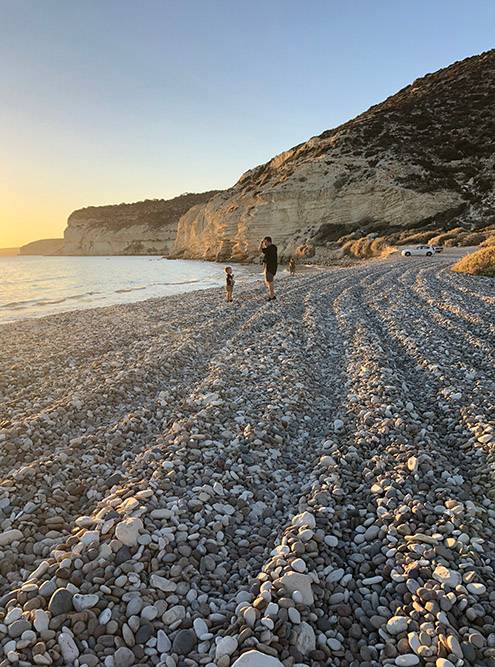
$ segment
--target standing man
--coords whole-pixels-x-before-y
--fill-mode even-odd
[[[265,266],[264,274],[265,282],[269,295],[268,300],[270,301],[275,299],[274,286],[274,278],[277,271],[278,264],[277,247],[272,242],[271,237],[267,236],[260,242],[260,251],[264,254],[263,262]]]

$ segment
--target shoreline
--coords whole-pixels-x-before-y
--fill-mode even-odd
[[[87,297],[87,292],[61,295],[47,290],[46,295],[42,297],[40,305],[47,305],[63,303],[68,306],[72,303],[75,307],[60,311],[47,313],[27,311],[23,316],[0,320],[0,326],[17,322],[47,317],[58,314],[104,308],[156,299],[165,298],[174,294],[186,294],[191,292],[202,291],[206,289],[224,289],[220,284],[207,285],[212,282],[211,277],[195,278],[191,275],[189,279],[176,282],[173,275],[170,282],[159,283],[166,288],[178,291],[163,294],[145,295],[145,290],[154,289],[155,283],[140,286],[130,285],[126,288],[116,289],[107,293],[97,292],[91,292],[95,294],[101,294],[109,303],[98,305],[93,297],[93,302],[83,306],[79,303]],[[262,281],[262,267],[257,265],[238,265],[232,264],[232,266],[241,266],[245,269],[253,269],[249,272],[245,272],[238,277],[237,290],[242,285]],[[17,308],[15,302],[0,304],[0,309],[10,308],[14,314],[22,311],[22,303]],[[318,270],[316,266],[300,267],[299,276]],[[123,300],[125,294],[129,294],[129,300],[121,301],[116,300],[112,303],[113,294],[119,294]],[[286,278],[287,272],[284,267],[278,272],[279,280]],[[28,300],[24,303],[35,305],[36,301]],[[151,261],[156,256],[148,256]]]
[[[450,601],[449,627],[472,664],[485,660],[493,625],[485,620],[495,593],[493,520],[495,511],[491,473],[495,435],[490,422],[495,390],[491,364],[490,313],[495,303],[492,284],[448,271],[451,256],[436,260],[366,262],[348,269],[331,269],[281,281],[277,301],[266,303],[262,286],[242,285],[237,303],[225,303],[222,292],[209,289],[116,306],[64,313],[0,328],[0,449],[0,653],[17,653],[19,664],[69,664],[112,667],[184,664],[232,667],[245,651],[272,656],[273,667],[363,661],[394,665],[414,664],[422,623],[433,624],[432,651],[447,656],[438,637],[444,624],[430,621],[424,591],[434,591],[435,600]]]

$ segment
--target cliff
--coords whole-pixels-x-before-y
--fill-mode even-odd
[[[483,227],[495,221],[495,197],[493,179],[495,140],[495,50],[456,63],[417,80],[396,94],[340,127],[324,132],[245,173],[233,187],[190,209],[179,221],[173,256],[212,259],[248,259],[254,257],[259,239],[268,234],[274,238],[282,255],[318,253],[328,249],[337,250],[345,240],[371,234],[386,234],[394,241],[408,233],[430,230],[433,234],[455,226],[471,230]]]
[[[211,191],[197,194],[189,193],[168,200],[158,199],[126,204],[102,206],[92,206],[74,211],[68,218],[68,224],[64,234],[64,255],[118,255],[167,254],[171,249],[176,239],[178,219],[192,206],[206,202],[219,191]]]
[[[62,254],[64,239],[43,239],[41,240],[34,241],[20,247],[19,252],[20,255],[53,255]]]

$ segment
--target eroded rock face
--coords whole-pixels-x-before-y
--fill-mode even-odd
[[[178,220],[191,206],[208,201],[217,191],[195,194],[185,194],[170,200],[149,200],[129,204],[89,207],[75,211],[69,216],[68,225],[64,233],[64,243],[63,254],[74,255],[131,255],[168,254],[175,242]]]
[[[495,92],[495,50],[454,64],[447,68],[425,76],[350,122],[320,135],[275,157],[267,163],[245,173],[234,187],[189,210],[180,220],[174,250],[176,256],[212,259],[247,259],[255,255],[259,239],[268,234],[274,238],[282,255],[294,254],[301,246],[322,247],[357,229],[373,224],[391,231],[407,228],[423,228],[440,215],[444,224],[453,221],[483,225],[495,217],[495,196],[490,175],[494,166],[494,147],[491,142],[494,113],[491,101]]]

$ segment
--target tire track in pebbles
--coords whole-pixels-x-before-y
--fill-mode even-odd
[[[204,664],[229,667],[240,653],[252,647],[273,657],[273,665],[427,665],[493,664],[495,640],[491,604],[495,597],[492,564],[493,545],[488,531],[495,525],[492,499],[475,465],[490,458],[492,432],[487,425],[470,427],[478,411],[488,423],[488,395],[473,401],[473,386],[489,389],[480,348],[473,351],[480,382],[469,384],[462,344],[448,341],[448,329],[431,330],[430,309],[442,284],[427,274],[416,280],[422,264],[405,267],[392,259],[289,281],[277,302],[258,308],[255,303],[243,306],[198,375],[177,402],[166,428],[154,427],[122,463],[126,478],[88,504],[88,515],[76,518],[72,536],[56,550],[33,559],[37,572],[0,600],[0,608],[10,607],[6,624],[0,611],[0,643],[6,649],[19,613],[28,627],[48,606],[48,631],[35,627],[36,640],[13,645],[27,666],[39,654],[57,665],[79,657],[79,664],[191,666]],[[467,399],[453,407],[441,391],[445,381],[461,382]],[[437,368],[427,360],[450,345],[450,355]],[[66,607],[56,609],[51,594],[58,585]],[[432,302],[415,298],[414,289],[429,290],[431,284]],[[461,485],[455,466],[461,467],[466,483]],[[70,607],[87,605],[77,613]],[[34,641],[44,644],[33,652]]]

